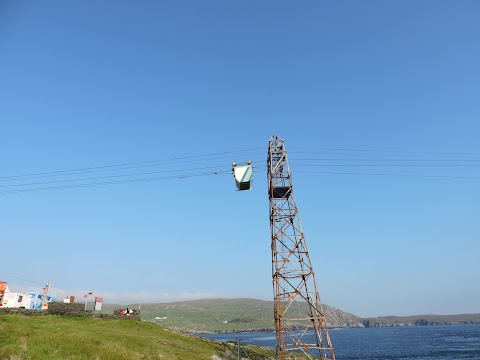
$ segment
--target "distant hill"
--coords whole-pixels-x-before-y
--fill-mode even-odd
[[[273,316],[273,301],[267,301],[245,298],[238,299],[211,299],[166,303],[141,304],[141,320],[156,322],[164,327],[192,332],[254,331],[274,331]],[[371,318],[362,318],[327,305],[323,305],[329,327],[348,327],[403,326],[467,323],[480,323],[480,314],[448,315],[425,315],[398,317],[394,316]],[[113,313],[113,309],[123,307],[118,305],[105,305],[102,312]],[[300,306],[298,310],[299,315],[305,312],[305,307]],[[134,309],[138,309],[138,304],[131,305]]]
[[[245,299],[212,299],[167,303],[141,304],[141,320],[154,321],[165,327],[196,332],[227,331],[273,330],[273,301],[267,301],[243,298]],[[332,327],[363,327],[361,318],[332,307],[324,305],[328,325]],[[299,313],[305,312],[305,307],[299,307]]]
[[[366,327],[401,326],[412,326],[431,325],[454,324],[480,323],[480,314],[460,314],[458,315],[427,315],[405,316],[401,317],[395,316],[389,316],[363,319],[362,322]]]

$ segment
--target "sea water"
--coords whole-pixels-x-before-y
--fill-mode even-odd
[[[465,324],[463,325],[441,325],[373,328],[359,328],[333,329],[329,330],[330,336],[337,360],[392,360],[396,359],[409,360],[454,360],[473,359],[480,360],[480,324]],[[252,344],[267,347],[275,347],[275,333],[239,333],[217,334],[199,334],[199,336],[220,341],[236,341],[240,339],[241,344]]]

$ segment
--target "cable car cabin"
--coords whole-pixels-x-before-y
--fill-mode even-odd
[[[251,187],[251,183],[253,179],[253,168],[250,160],[246,163],[240,164],[232,163],[232,170],[236,183],[237,189],[241,191],[244,190],[249,190]]]

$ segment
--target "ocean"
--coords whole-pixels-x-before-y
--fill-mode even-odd
[[[331,329],[329,331],[337,360],[391,360],[395,359],[410,360],[454,360],[473,359],[480,360],[480,324],[463,324],[461,325],[439,325],[399,327]],[[227,334],[198,334],[199,336],[220,341],[236,341],[240,338],[241,344],[250,344],[275,348],[275,333],[229,333]]]

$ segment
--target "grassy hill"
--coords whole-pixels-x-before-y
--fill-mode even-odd
[[[141,304],[141,316],[143,320],[156,322],[165,327],[195,332],[229,331],[269,329],[273,331],[273,302],[253,299],[208,299],[169,303]],[[327,320],[330,325],[335,327],[361,324],[361,319],[353,315],[329,306],[324,305]],[[305,313],[306,307],[302,306],[297,309],[299,314]]]
[[[47,359],[51,360],[70,359],[82,360],[99,359],[104,360],[113,359],[117,360],[148,359],[177,359],[188,360],[201,359],[216,360],[235,358],[236,351],[232,345],[201,339],[188,335],[165,329],[153,323],[128,319],[107,319],[84,316],[71,316],[4,314],[0,312],[0,359],[18,360],[25,359]],[[273,351],[256,347],[242,347],[243,352],[274,356]],[[256,358],[267,358],[262,356]]]

